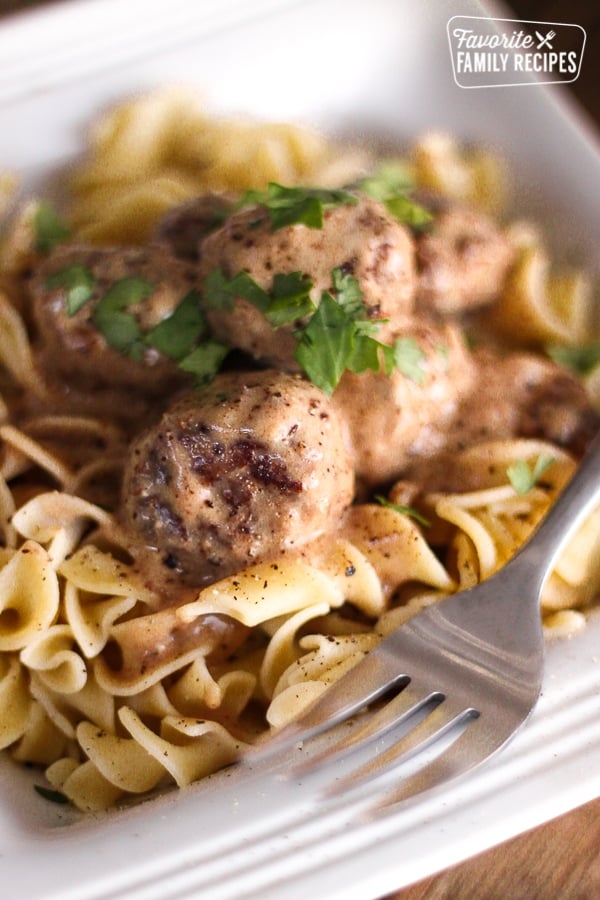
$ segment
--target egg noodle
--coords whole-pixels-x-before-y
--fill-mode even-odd
[[[506,562],[536,526],[574,470],[576,459],[558,447],[537,439],[490,441],[458,453],[455,466],[475,488],[463,493],[425,493],[421,507],[427,526],[395,504],[357,503],[335,532],[306,545],[300,555],[257,564],[200,590],[184,589],[167,607],[132,565],[115,510],[128,439],[119,421],[100,415],[61,415],[43,411],[46,386],[32,347],[22,281],[32,264],[35,220],[41,200],[19,198],[0,249],[0,532],[0,745],[17,761],[42,767],[48,784],[82,811],[104,810],[125,799],[176,784],[181,788],[229,764],[259,735],[290,720],[377,644],[381,637],[427,605],[488,577]],[[369,164],[368,152],[345,150],[299,126],[210,117],[186,91],[168,90],[133,99],[104,114],[92,127],[88,151],[65,177],[65,216],[75,240],[107,244],[143,242],[167,210],[208,190],[235,191],[277,183],[343,185]],[[527,222],[507,228],[519,254],[502,299],[490,313],[494,327],[510,339],[516,322],[529,341],[576,346],[590,336],[591,290],[585,274],[555,272],[539,231]],[[502,164],[488,152],[464,149],[448,135],[428,134],[401,158],[418,186],[499,214],[508,185]],[[585,626],[585,612],[600,588],[600,519],[597,513],[587,521],[561,557],[544,590],[542,614],[547,635],[566,636]],[[551,461],[539,482],[520,494],[506,474],[514,464],[533,466],[541,457]],[[248,635],[231,654],[219,654],[220,623],[233,620]],[[9,398],[17,390],[39,399],[40,413],[15,420]],[[2,178],[3,202],[8,209],[14,180],[8,173]],[[213,622],[214,628],[195,628],[198,621]]]

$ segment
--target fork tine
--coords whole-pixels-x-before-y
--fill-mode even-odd
[[[451,733],[454,730],[478,716],[477,711],[462,704],[457,704],[447,699],[435,706],[428,716],[390,747],[353,771],[347,776],[338,780],[325,791],[326,797],[361,788],[367,783],[381,777]]]
[[[443,701],[443,694],[436,691],[415,690],[412,683],[402,689],[400,693],[375,712],[362,726],[336,741],[333,745],[313,755],[307,760],[294,768],[295,775],[307,772],[323,764],[345,756],[357,749],[381,739],[392,730],[397,731],[420,712]]]
[[[473,719],[468,726],[446,750],[424,767],[409,777],[391,792],[386,794],[371,807],[371,813],[377,813],[392,808],[405,801],[470,772],[485,762],[505,744],[506,738],[495,735],[490,730],[482,728],[483,723],[481,719]],[[472,733],[476,730],[476,736]]]
[[[300,736],[306,741],[336,726],[378,699],[392,688],[408,684],[410,680],[402,666],[402,661],[378,652],[379,648],[375,648],[359,662],[360,678],[356,677],[357,668],[349,671],[323,693],[298,719],[285,726],[266,742],[250,750],[247,756],[254,761],[265,759],[280,753],[294,745]]]

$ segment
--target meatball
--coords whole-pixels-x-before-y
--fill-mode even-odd
[[[414,456],[402,477],[426,491],[463,491],[479,489],[478,474],[474,473],[475,481],[471,481],[456,453],[466,447],[490,441],[517,438],[535,438],[555,443],[580,458],[600,427],[600,417],[591,405],[581,382],[571,373],[549,360],[527,353],[514,353],[502,356],[488,348],[473,352],[474,378],[471,391],[466,394],[452,419],[437,426],[439,449],[434,453]]]
[[[505,387],[507,391],[514,389],[515,377],[518,385],[519,417],[517,432],[521,436],[545,439],[573,452],[577,456],[582,456],[600,427],[600,417],[592,406],[582,383],[576,376],[551,361],[524,352],[507,358],[504,363],[505,371]]]
[[[312,229],[300,223],[273,230],[266,210],[259,208],[245,209],[231,216],[223,227],[209,235],[202,244],[199,270],[202,281],[215,269],[221,269],[228,279],[244,271],[264,290],[271,291],[275,274],[299,272],[309,276],[313,282],[311,297],[316,305],[323,291],[332,289],[332,270],[337,269],[356,278],[362,291],[367,316],[374,320],[384,320],[378,336],[383,340],[392,333],[412,310],[415,290],[414,246],[408,231],[393,218],[380,203],[369,198],[362,198],[355,204],[346,204],[325,210],[322,229]],[[293,337],[294,325],[284,326],[275,331],[260,310],[245,298],[236,297],[233,310],[207,308],[207,317],[215,335],[267,364],[291,370],[295,370],[294,355],[297,340]]]
[[[429,454],[434,452],[442,438],[439,432],[440,425],[449,422],[456,413],[460,400],[473,388],[474,368],[462,335],[452,324],[437,325],[416,319],[408,332],[399,336],[407,342],[406,349],[414,355],[416,371],[412,375],[396,369],[389,375],[369,370],[361,374],[345,372],[332,396],[332,404],[348,422],[356,474],[367,485],[383,484],[399,476],[414,453]]]
[[[185,380],[175,362],[151,346],[140,346],[134,352],[126,347],[116,349],[114,336],[111,345],[94,319],[99,302],[115,284],[126,278],[139,279],[138,285],[145,286],[144,296],[116,312],[115,322],[119,315],[126,317],[125,325],[132,325],[143,334],[169,316],[192,289],[194,278],[190,268],[174,259],[166,249],[155,246],[140,248],[101,248],[78,245],[66,245],[57,249],[38,270],[30,284],[33,315],[39,336],[40,352],[45,369],[61,380],[72,383],[76,390],[83,391],[106,387],[131,389],[147,396],[156,395]],[[68,275],[76,271],[85,280],[90,295],[82,304],[70,309]]]
[[[490,303],[497,298],[501,291],[515,256],[514,248],[506,237],[490,219],[480,212],[460,207],[444,208],[437,216],[432,230],[421,237],[417,243],[418,287],[418,306],[423,309],[436,311],[444,315],[474,309]]]
[[[132,447],[124,476],[123,499],[123,521],[147,559],[177,573],[183,583],[199,585],[297,547],[333,527],[353,497],[353,473],[342,424],[324,394],[299,376],[266,370],[253,373],[228,372],[218,375],[211,385],[183,396],[166,411],[157,425],[141,435]]]
[[[173,254],[180,259],[197,262],[200,255],[200,246],[203,239],[222,224],[233,208],[233,201],[221,194],[206,194],[170,210],[159,222],[155,232],[155,240],[166,243]]]

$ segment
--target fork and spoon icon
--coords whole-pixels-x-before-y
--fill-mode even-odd
[[[556,31],[550,30],[545,36],[536,30],[535,34],[539,42],[536,49],[540,49],[546,45],[549,49],[553,49],[551,42],[556,36]]]

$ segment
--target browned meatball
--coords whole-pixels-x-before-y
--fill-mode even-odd
[[[451,207],[440,212],[437,216],[432,230],[421,237],[417,244],[417,260],[419,272],[418,289],[418,303],[421,308],[436,311],[442,314],[451,314],[476,308],[489,303],[498,297],[515,257],[514,249],[506,237],[488,217],[474,210],[458,207]]]
[[[404,478],[425,490],[458,491],[473,490],[480,487],[477,472],[470,474],[476,479],[472,482],[456,454],[461,449],[488,441],[525,437],[547,440],[581,456],[600,427],[600,417],[591,405],[580,381],[571,373],[549,360],[527,353],[514,353],[502,356],[488,349],[474,351],[472,364],[476,370],[471,390],[466,394],[451,421],[436,424],[438,449],[431,453],[414,456],[403,474]]]
[[[311,298],[316,305],[322,292],[332,288],[332,270],[337,269],[356,278],[362,291],[367,316],[374,320],[386,320],[378,335],[382,340],[395,331],[412,310],[415,289],[414,246],[408,231],[393,218],[380,202],[364,197],[356,205],[346,204],[325,210],[322,229],[313,229],[299,223],[272,231],[268,214],[260,208],[245,209],[231,216],[222,228],[210,234],[202,244],[200,273],[201,279],[220,268],[228,279],[244,271],[264,290],[271,291],[275,274],[303,273],[313,280]],[[285,326],[274,330],[262,312],[246,299],[237,297],[232,310],[219,309],[207,310],[207,316],[215,335],[268,364],[292,370],[296,368],[293,359],[297,343],[293,335],[294,326]]]
[[[132,447],[124,478],[122,515],[137,544],[145,545],[144,558],[173,570],[188,584],[201,584],[297,547],[332,527],[353,498],[353,473],[342,425],[324,393],[298,376],[267,370],[255,373],[220,373],[209,387],[187,394],[166,411],[159,423],[142,435]]]
[[[165,248],[151,245],[143,248],[99,248],[80,245],[66,245],[56,250],[37,271],[30,284],[34,318],[39,334],[40,351],[45,369],[60,379],[72,384],[75,390],[82,391],[105,387],[130,389],[148,396],[159,394],[169,387],[182,382],[182,375],[175,362],[150,345],[116,347],[116,340],[127,332],[120,331],[109,342],[95,318],[99,303],[111,288],[128,278],[139,280],[144,296],[119,311],[144,334],[173,313],[192,288],[194,281],[189,267],[174,259]],[[76,270],[88,286],[90,295],[77,309],[70,305],[67,275]]]
[[[529,354],[524,353],[511,355],[503,361],[504,379],[503,389],[507,392],[514,390],[515,379],[518,386],[516,391],[519,407],[518,435],[544,439],[557,444],[579,456],[583,454],[600,426],[600,416],[592,407],[583,385],[576,376],[551,361]]]
[[[170,210],[159,222],[155,232],[155,237],[157,241],[166,243],[175,256],[184,260],[198,261],[200,253],[200,244],[206,236],[220,226],[231,212],[233,207],[233,201],[222,194],[210,194],[204,195]]]
[[[413,375],[396,369],[389,376],[381,372],[367,371],[361,374],[345,372],[332,396],[332,404],[348,422],[357,476],[370,485],[381,484],[398,477],[414,454],[430,454],[436,450],[441,439],[439,428],[452,419],[462,398],[473,388],[474,368],[462,335],[453,325],[447,324],[440,326],[415,319],[409,331],[399,336],[408,341],[407,349],[416,355],[416,370]]]

